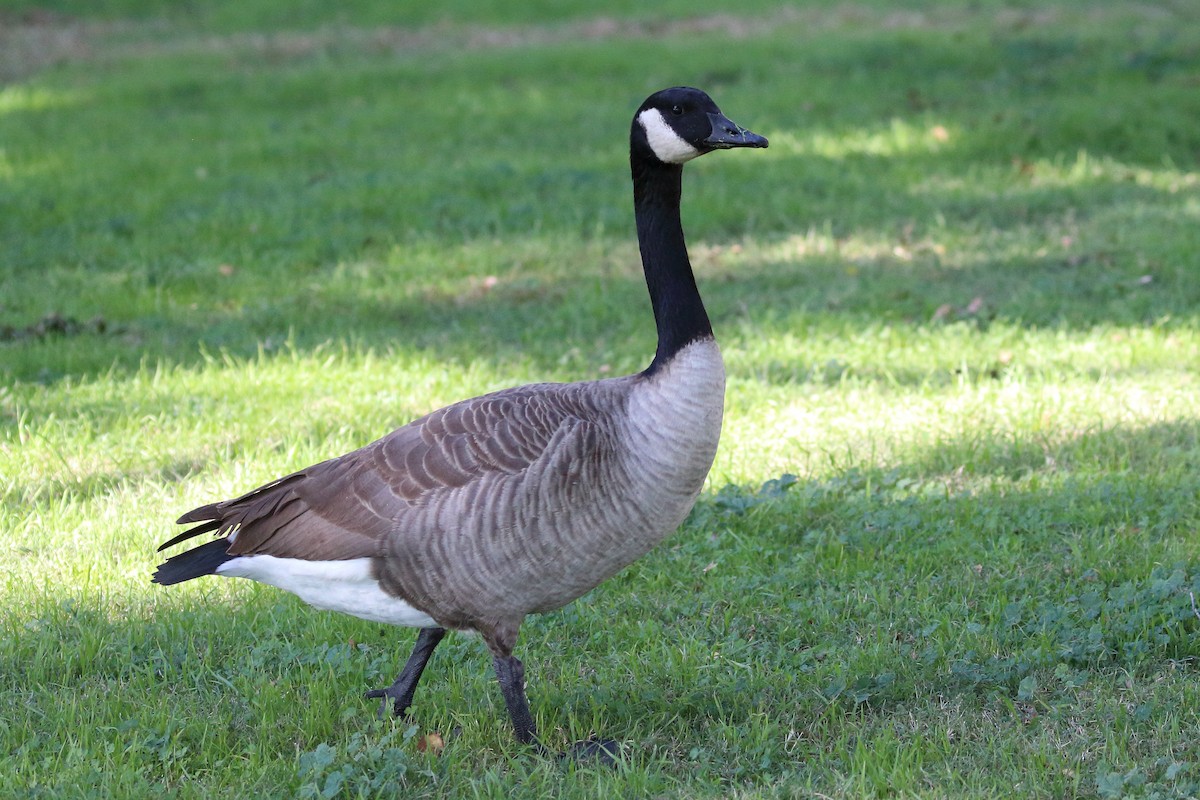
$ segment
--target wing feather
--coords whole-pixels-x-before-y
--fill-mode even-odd
[[[273,481],[238,498],[202,506],[180,517],[180,523],[202,523],[165,543],[164,548],[209,531],[230,538],[230,555],[262,554],[314,560],[339,560],[379,555],[389,532],[404,529],[406,516],[438,496],[463,491],[474,497],[491,478],[519,473],[543,457],[549,447],[585,417],[596,417],[595,409],[574,384],[536,384],[487,395],[451,405],[415,421],[361,449]],[[596,436],[578,440],[585,447],[596,447]],[[587,452],[574,452],[570,459],[588,460]]]

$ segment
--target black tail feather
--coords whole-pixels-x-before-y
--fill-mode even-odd
[[[222,538],[207,543],[171,557],[158,567],[152,578],[152,582],[164,585],[171,585],[206,575],[213,574],[220,565],[236,557],[227,553],[230,543],[227,538]]]
[[[202,525],[192,528],[177,535],[171,539],[165,542],[157,548],[157,552],[161,552],[173,546],[196,536],[216,530],[222,525],[221,520],[213,520]]]

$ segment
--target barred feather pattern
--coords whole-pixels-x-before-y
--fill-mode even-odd
[[[200,533],[214,532],[230,539],[230,556],[262,554],[320,562],[370,557],[381,589],[429,615],[444,627],[515,632],[525,614],[553,610],[577,598],[653,548],[677,527],[693,505],[715,456],[723,409],[724,371],[719,349],[711,337],[689,344],[653,373],[576,384],[534,384],[456,403],[420,419],[359,450],[287,476],[233,500],[202,506],[179,520],[204,523],[171,540],[165,547]]]
[[[715,455],[723,408],[724,373],[717,345],[710,339],[688,347],[654,378],[633,377],[560,387],[557,403],[576,412],[559,424],[539,457],[521,471],[479,481],[418,508],[405,522],[413,525],[405,533],[389,538],[378,568],[382,585],[450,627],[479,627],[502,621],[517,625],[525,614],[553,610],[572,601],[652,549],[677,527],[694,503]]]

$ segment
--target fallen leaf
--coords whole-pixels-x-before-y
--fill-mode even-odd
[[[438,732],[432,732],[418,739],[416,747],[419,752],[428,752],[436,756],[441,754],[445,746],[444,740]]]

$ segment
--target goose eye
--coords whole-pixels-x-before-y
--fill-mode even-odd
[[[671,110],[672,114],[676,116],[681,116],[683,113],[683,108],[679,105],[674,105]]]

